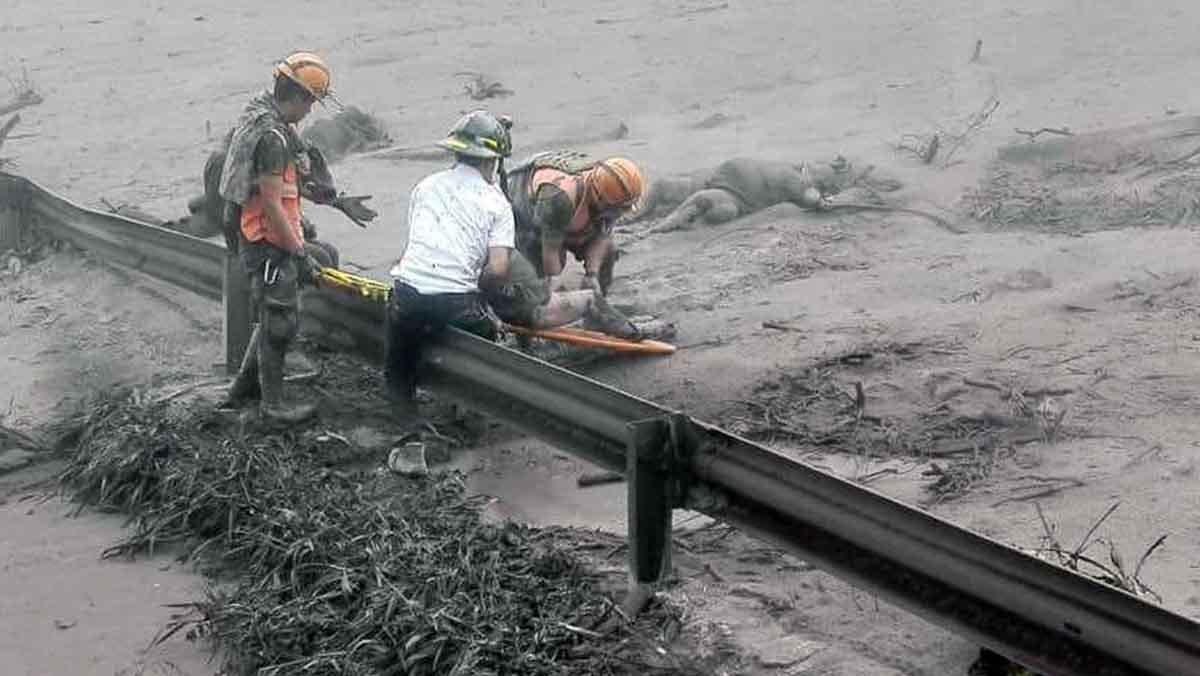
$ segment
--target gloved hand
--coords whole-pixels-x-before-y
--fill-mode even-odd
[[[547,290],[552,294],[557,292],[566,290],[566,288],[563,284],[559,275],[547,275],[543,280]]]
[[[311,201],[318,204],[330,204],[336,199],[337,195],[336,189],[332,185],[322,184],[309,180],[305,180],[302,184],[302,195]]]
[[[508,335],[507,326],[497,315],[490,305],[484,305],[484,313],[486,317],[491,323],[494,329],[496,338],[496,342],[504,342]]]
[[[366,200],[373,199],[371,195],[348,196],[343,193],[338,195],[330,204],[340,210],[361,227],[366,227],[365,223],[373,220],[378,216],[377,212],[364,204]]]
[[[313,241],[317,239],[317,230],[314,224],[306,218],[302,218],[301,223],[302,227],[302,231],[305,241]]]
[[[598,278],[596,275],[590,274],[585,274],[581,281],[580,290],[589,290],[600,296],[604,295]]]

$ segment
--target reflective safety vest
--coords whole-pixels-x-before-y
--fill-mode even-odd
[[[540,185],[549,184],[556,186],[570,197],[575,208],[571,220],[564,233],[566,242],[568,246],[578,241],[585,240],[591,233],[591,215],[585,195],[586,185],[582,176],[569,174],[553,168],[543,168],[535,171],[530,182],[530,196],[535,195]]]
[[[248,242],[256,242],[264,240],[273,245],[283,248],[284,244],[269,227],[261,193],[256,191],[241,208],[241,232]],[[283,175],[283,190],[281,195],[283,208],[287,221],[298,241],[304,242],[301,213],[299,184],[297,168],[294,162],[289,161]]]

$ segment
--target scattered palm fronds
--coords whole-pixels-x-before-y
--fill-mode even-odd
[[[935,480],[925,486],[925,490],[932,495],[930,502],[937,503],[961,497],[969,492],[974,487],[989,477],[1004,457],[995,447],[977,449],[972,453],[945,466],[935,462],[930,465],[921,475]]]
[[[994,416],[962,415],[943,405],[934,405],[909,419],[874,414],[859,380],[846,380],[843,371],[871,362],[914,359],[925,353],[943,353],[953,350],[928,343],[883,343],[857,346],[797,372],[784,372],[758,386],[753,398],[737,402],[737,410],[727,417],[727,424],[739,434],[769,443],[784,441],[815,447],[832,447],[874,457],[905,455],[940,457],[989,451],[1000,443],[1038,439],[1033,423]]]
[[[1099,528],[1119,507],[1119,503],[1113,504],[1089,529],[1076,547],[1069,548],[1061,544],[1056,533],[1057,527],[1048,521],[1039,504],[1035,503],[1038,516],[1044,530],[1039,546],[1029,552],[1039,558],[1113,586],[1138,596],[1152,596],[1159,604],[1163,600],[1140,579],[1141,570],[1152,554],[1164,544],[1167,535],[1161,536],[1151,544],[1139,559],[1131,571],[1112,541],[1102,538],[1092,539]],[[968,670],[969,676],[1041,676],[1037,673],[985,648],[980,650],[979,657]],[[1085,553],[1094,545],[1105,545],[1108,549],[1109,564],[1104,563]]]
[[[1076,547],[1067,549],[1058,539],[1056,526],[1048,521],[1039,504],[1034,505],[1044,530],[1040,544],[1033,552],[1038,557],[1136,595],[1153,597],[1158,604],[1162,602],[1161,597],[1141,580],[1140,575],[1146,562],[1165,542],[1167,535],[1162,535],[1149,546],[1132,568],[1127,564],[1114,542],[1105,538],[1093,538],[1100,527],[1119,507],[1121,503],[1114,503],[1089,529]],[[1088,554],[1093,545],[1100,545],[1107,548],[1108,564]]]
[[[660,603],[635,622],[613,622],[615,605],[560,533],[548,533],[513,524],[484,524],[458,475],[410,481],[381,473],[361,475],[336,468],[365,458],[353,445],[322,443],[324,427],[281,434],[242,433],[218,416],[190,413],[182,402],[148,405],[125,398],[100,404],[89,416],[61,483],[84,505],[129,513],[132,532],[104,555],[132,556],[171,544],[223,582],[202,600],[184,606],[159,641],[181,631],[193,638],[206,638],[221,649],[229,672],[248,674],[564,674],[680,674],[701,672],[663,646],[661,627],[673,621],[673,612]]]

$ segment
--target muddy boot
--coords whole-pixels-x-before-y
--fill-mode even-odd
[[[589,330],[598,331],[605,334],[633,341],[640,341],[643,337],[640,330],[626,317],[614,308],[600,295],[596,294],[592,303],[584,317],[584,327]]]
[[[240,408],[255,400],[261,398],[261,389],[259,380],[258,353],[257,345],[260,331],[256,325],[247,344],[239,370],[224,399],[217,408],[230,409]]]
[[[311,418],[316,412],[315,406],[311,404],[285,402],[283,395],[283,376],[284,356],[279,346],[273,345],[268,340],[262,340],[258,349],[259,377],[262,396],[261,411],[264,418],[283,423],[297,423]]]
[[[405,428],[414,428],[421,423],[420,409],[416,398],[389,391],[386,395],[387,402],[384,411],[388,418],[394,423]]]

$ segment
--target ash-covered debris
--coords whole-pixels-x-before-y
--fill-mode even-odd
[[[167,547],[222,581],[165,627],[160,640],[179,632],[213,642],[231,673],[405,674],[710,674],[712,665],[700,664],[680,638],[680,611],[658,602],[634,621],[622,617],[612,576],[594,572],[586,558],[587,536],[562,529],[541,530],[510,523],[490,523],[480,517],[481,500],[467,495],[462,477],[454,472],[408,480],[378,469],[386,453],[357,445],[358,435],[337,428],[339,415],[278,434],[221,414],[177,387],[175,393],[124,393],[96,403],[76,423],[76,441],[60,483],[81,505],[130,515],[130,534],[105,552],[105,556],[134,556]],[[363,373],[350,369],[336,379],[350,400],[368,386]]]

